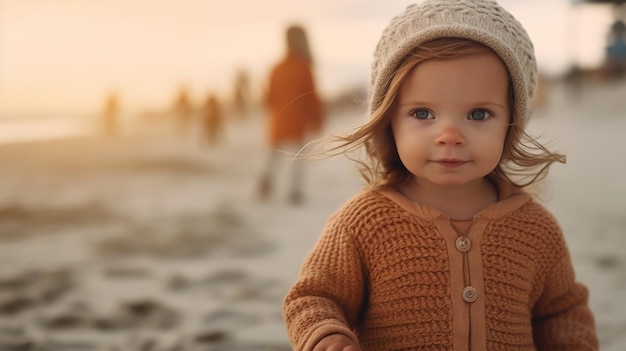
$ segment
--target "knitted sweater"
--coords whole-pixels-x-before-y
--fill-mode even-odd
[[[295,351],[311,351],[318,341],[327,335],[341,333],[358,342],[364,351],[371,350],[596,350],[598,346],[593,317],[587,305],[588,290],[576,281],[567,246],[557,222],[549,212],[524,192],[503,188],[500,192],[501,201],[477,213],[467,234],[461,235],[442,212],[413,202],[394,190],[365,190],[349,201],[330,218],[323,233],[303,264],[299,278],[284,299],[283,311],[290,339]]]

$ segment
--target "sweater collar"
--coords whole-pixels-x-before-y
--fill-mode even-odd
[[[474,219],[481,218],[492,220],[502,217],[511,212],[516,210],[521,207],[532,199],[524,190],[507,183],[501,182],[496,184],[498,188],[499,201],[486,207],[474,216]],[[408,212],[417,216],[429,219],[442,218],[448,218],[441,210],[420,204],[411,200],[398,191],[392,188],[382,188],[375,191],[387,198]]]

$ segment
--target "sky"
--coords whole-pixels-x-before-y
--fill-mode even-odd
[[[373,51],[380,34],[390,19],[414,1],[402,0],[239,0],[235,1],[213,0],[0,0],[0,118],[39,115],[86,115],[98,113],[102,109],[107,93],[116,92],[120,95],[122,108],[131,113],[169,108],[181,86],[188,88],[195,103],[201,103],[209,93],[216,92],[224,100],[229,99],[236,71],[241,68],[249,73],[254,91],[262,91],[270,66],[284,54],[283,30],[290,23],[300,23],[307,28],[316,64],[317,83],[324,95],[331,96],[355,85],[366,85]],[[611,12],[604,6],[573,6],[569,0],[500,0],[501,4],[522,22],[534,42],[540,69],[549,74],[561,73],[574,61],[586,66],[596,66],[602,59]]]

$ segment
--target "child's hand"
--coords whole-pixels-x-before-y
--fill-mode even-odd
[[[325,337],[318,342],[312,351],[361,351],[360,347],[351,339],[346,336],[342,334],[332,334]]]

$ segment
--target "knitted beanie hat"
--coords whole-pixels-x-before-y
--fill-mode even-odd
[[[408,54],[415,51],[423,43],[442,38],[456,38],[473,40],[489,47],[499,56],[506,66],[510,75],[514,92],[514,102],[517,112],[517,123],[526,124],[528,120],[529,104],[534,94],[537,77],[537,69],[532,42],[521,24],[495,1],[491,0],[428,0],[420,4],[409,5],[403,13],[393,18],[383,33],[375,50],[372,71],[370,91],[370,112],[375,111],[381,104],[393,74]]]

